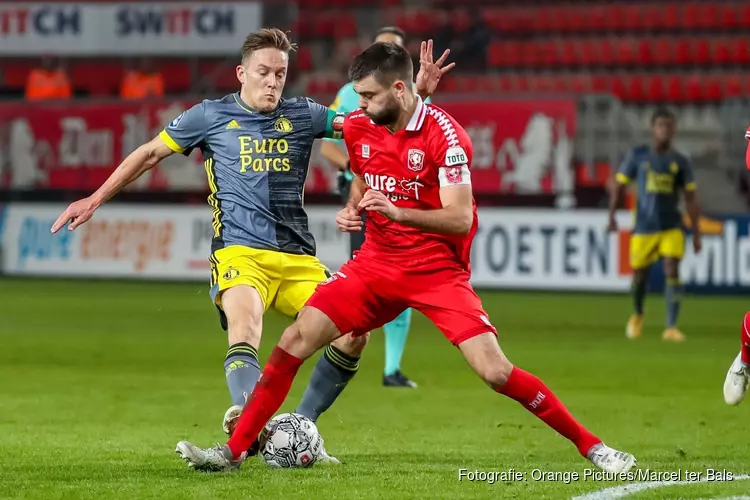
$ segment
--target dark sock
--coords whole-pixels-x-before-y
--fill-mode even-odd
[[[358,370],[359,364],[359,358],[350,356],[333,346],[329,345],[317,363],[299,406],[297,412],[309,418],[315,422],[334,402]]]
[[[682,287],[679,278],[667,278],[665,291],[666,311],[666,327],[671,328],[676,327],[679,313],[682,296]]]
[[[259,378],[261,372],[258,361],[256,349],[247,343],[242,342],[233,345],[229,347],[224,363],[225,374],[228,388],[234,405],[244,406],[247,398],[252,392]]]
[[[645,298],[646,294],[647,276],[644,276],[643,279],[634,279],[632,285],[633,303],[634,309],[634,313],[638,315],[643,315]]]

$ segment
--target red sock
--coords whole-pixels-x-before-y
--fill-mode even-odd
[[[746,365],[750,365],[750,311],[744,317],[742,326],[741,331],[741,359]]]
[[[231,437],[227,443],[236,459],[244,452],[247,451],[257,438],[260,432],[268,421],[279,408],[287,396],[293,381],[303,360],[295,357],[277,346],[273,351],[266,364],[261,377],[248,400]]]
[[[574,418],[553,392],[539,379],[533,375],[517,367],[514,367],[505,385],[497,391],[515,400],[540,419],[563,436],[573,442],[584,457],[592,446],[602,441],[592,434]]]

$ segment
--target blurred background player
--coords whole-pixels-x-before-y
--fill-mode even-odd
[[[723,389],[725,402],[729,405],[739,405],[745,398],[750,381],[750,313],[746,313],[743,319],[740,335],[741,337],[740,348],[740,353],[736,356],[727,373]],[[748,141],[746,153],[746,167],[750,171],[750,128],[748,128],[745,135],[746,141]]]
[[[385,363],[383,381],[384,386],[417,388],[417,384],[404,375],[400,368],[402,358],[411,323],[412,309],[406,309],[395,319],[383,327],[385,338]],[[321,154],[339,170],[338,187],[341,193],[343,204],[348,201],[349,191],[353,176],[349,167],[349,159],[347,153],[339,147],[341,140],[325,139],[321,146]],[[359,96],[354,89],[351,81],[339,90],[334,101],[331,106],[332,110],[346,114],[359,109]],[[373,43],[388,42],[404,46],[406,37],[405,33],[397,27],[384,27],[377,32]],[[360,248],[365,238],[365,231],[350,233],[350,256]],[[452,64],[445,68],[450,69]],[[425,102],[430,102],[429,97]]]
[[[665,276],[666,324],[662,337],[665,341],[679,342],[686,338],[677,326],[682,292],[679,275],[679,264],[684,254],[685,241],[680,206],[680,194],[684,193],[686,207],[693,233],[693,243],[695,254],[699,253],[701,248],[701,236],[699,224],[699,210],[696,198],[696,186],[690,161],[686,156],[673,149],[672,142],[676,126],[676,117],[671,111],[659,107],[651,118],[652,145],[641,145],[632,149],[622,163],[616,175],[609,206],[609,231],[617,231],[615,213],[627,185],[635,183],[637,189],[635,211],[635,224],[630,241],[630,265],[634,272],[632,286],[634,310],[627,323],[626,334],[631,340],[641,336],[644,317],[644,306],[649,270],[656,261],[662,258]]]
[[[610,448],[578,422],[542,380],[510,363],[498,345],[496,332],[469,282],[471,246],[478,224],[469,167],[472,157],[472,144],[466,131],[444,111],[423,103],[412,91],[412,62],[405,48],[392,43],[375,43],[353,61],[349,74],[360,97],[362,112],[348,115],[345,121],[345,137],[355,176],[348,203],[336,217],[340,231],[361,231],[363,222],[360,213],[369,211],[369,235],[356,259],[349,260],[328,282],[318,288],[291,327],[287,328],[266,364],[262,375],[228,445],[202,449],[185,441],[178,442],[176,452],[196,470],[223,471],[239,467],[249,447],[269,419],[282,404],[302,363],[325,345],[349,331],[356,337],[384,324],[409,304],[425,314],[453,345],[457,347],[480,378],[495,391],[514,400],[574,444],[580,453],[596,466],[610,473],[627,473],[636,463],[634,456]],[[415,165],[411,153],[415,149],[422,151],[422,159]],[[419,186],[390,181],[415,179],[419,175]],[[407,163],[418,167],[418,172],[404,172]],[[378,155],[363,153],[371,147]]]

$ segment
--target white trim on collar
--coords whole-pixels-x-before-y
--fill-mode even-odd
[[[406,131],[416,131],[420,130],[424,122],[425,118],[427,114],[426,104],[424,104],[422,98],[416,94],[417,104],[415,111],[406,127]]]

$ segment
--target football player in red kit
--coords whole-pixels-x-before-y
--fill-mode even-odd
[[[729,369],[726,376],[724,386],[724,394],[725,402],[730,405],[737,405],[743,401],[746,395],[750,381],[750,312],[745,315],[741,328],[741,349]],[[746,154],[746,166],[750,171],[750,142],[748,144]],[[745,135],[746,140],[750,141],[750,129],[749,127]]]
[[[360,111],[348,115],[343,126],[354,179],[348,205],[336,215],[339,229],[346,232],[362,230],[361,211],[367,211],[367,237],[359,252],[314,293],[293,325],[285,331],[268,361],[230,440],[225,446],[203,449],[184,441],[177,444],[177,453],[198,470],[226,470],[238,467],[252,443],[283,402],[301,363],[341,334],[361,335],[390,321],[408,306],[420,311],[461,351],[470,366],[495,391],[513,399],[577,446],[578,451],[598,467],[610,473],[628,472],[637,462],[632,455],[612,449],[575,420],[553,392],[541,380],[510,363],[499,348],[495,330],[470,283],[470,248],[478,223],[472,192],[470,168],[473,147],[467,134],[455,120],[439,108],[423,103],[412,91],[413,64],[406,49],[390,43],[377,43],[360,54],[353,63],[349,75],[360,98]]]

